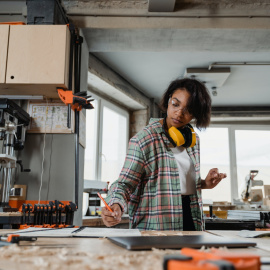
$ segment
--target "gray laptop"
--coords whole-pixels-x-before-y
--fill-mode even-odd
[[[166,249],[180,249],[185,247],[194,248],[201,248],[202,246],[209,247],[219,247],[242,248],[252,247],[257,246],[255,242],[242,241],[237,239],[218,236],[212,235],[188,235],[184,236],[143,236],[121,237],[108,237],[109,240],[115,244],[125,248],[129,250],[149,250],[153,248]]]

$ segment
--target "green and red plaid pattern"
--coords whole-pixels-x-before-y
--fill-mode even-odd
[[[117,203],[126,211],[128,206],[128,210],[130,221],[130,228],[137,228],[143,230],[183,230],[183,218],[181,194],[179,174],[175,158],[170,148],[170,143],[163,130],[162,126],[159,121],[161,119],[151,119],[149,125],[147,126],[130,140],[125,162],[119,177],[111,186],[106,200],[109,205]],[[192,148],[187,148],[187,151],[194,164],[196,175],[196,187],[197,193],[193,195],[189,195],[191,202],[191,212],[196,230],[204,230],[202,214],[201,181],[200,174],[200,161],[199,138],[197,134],[197,140],[196,145]]]

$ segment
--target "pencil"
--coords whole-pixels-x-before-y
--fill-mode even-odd
[[[97,194],[99,197],[103,202],[104,203],[106,208],[111,212],[114,212],[112,210],[102,197],[100,194],[100,193],[97,192]]]

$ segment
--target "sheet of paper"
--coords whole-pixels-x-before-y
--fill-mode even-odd
[[[45,237],[49,238],[54,237],[56,238],[61,237],[100,237],[127,236],[141,236],[140,230],[136,229],[125,229],[103,228],[84,227],[80,228],[65,228],[59,229],[43,228],[39,228],[31,227],[26,229],[17,231],[12,234],[18,234],[26,236],[37,237]]]
[[[76,231],[79,228],[63,228],[59,229],[45,228],[39,228],[31,227],[26,229],[17,231],[14,233],[25,236],[38,237],[57,237],[55,238],[62,237],[73,237],[72,232]]]
[[[239,236],[247,238],[255,238],[266,237],[270,237],[270,231],[252,231],[246,230],[242,230],[238,233],[238,237]]]
[[[127,236],[141,236],[141,234],[139,230],[137,229],[124,229],[104,228],[98,228],[86,227],[82,230],[74,233],[74,237],[102,237]]]

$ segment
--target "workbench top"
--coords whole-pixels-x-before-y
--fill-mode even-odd
[[[128,251],[120,247],[115,245],[105,238],[39,238],[36,242],[32,243],[27,242],[23,242],[19,245],[14,245],[0,248],[0,252],[1,270],[8,269],[36,269],[40,270],[45,269],[78,269],[82,270],[99,269],[113,269],[121,270],[136,269],[162,270],[162,262],[165,254],[179,254],[180,250],[162,250],[154,249],[151,251]],[[245,240],[257,242],[258,246],[254,248],[233,249],[234,252],[248,253],[265,257],[270,258],[270,238],[250,238]],[[184,235],[203,235],[212,234],[224,236],[240,238],[237,235],[238,231],[206,231],[204,232],[181,232]],[[174,235],[180,232],[173,231],[146,231],[140,233],[143,235]],[[1,235],[16,230],[0,230]],[[270,270],[270,265],[266,266],[262,266],[261,270]]]

